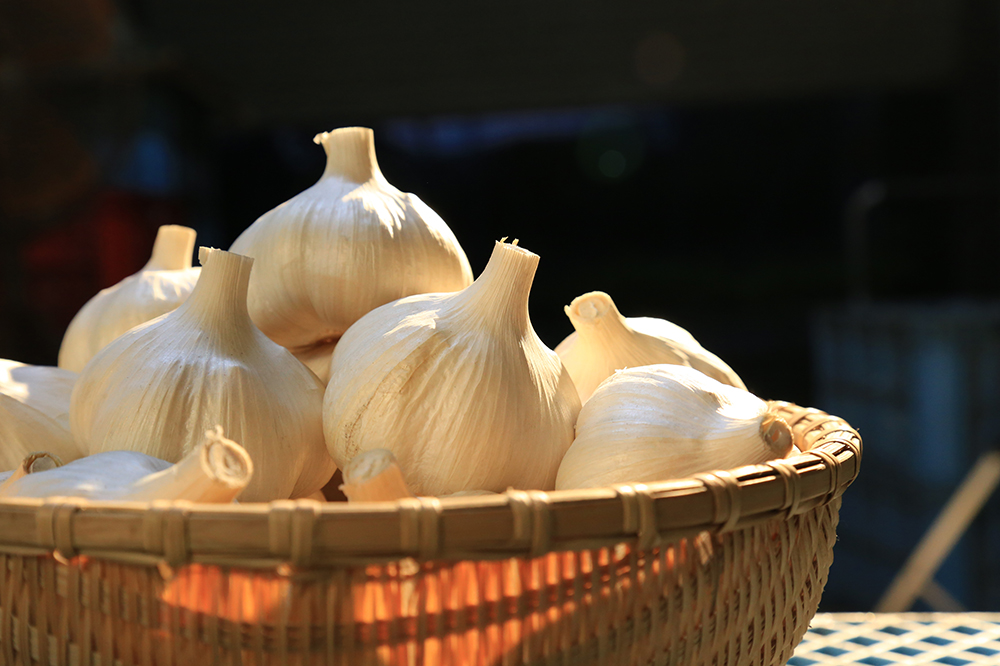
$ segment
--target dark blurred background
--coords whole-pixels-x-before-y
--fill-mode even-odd
[[[607,290],[626,316],[660,316],[680,324],[732,365],[757,395],[809,404],[840,414],[860,429],[866,443],[864,473],[846,496],[825,610],[869,610],[979,452],[995,445],[1000,426],[1000,223],[1000,4],[995,0],[851,0],[727,2],[610,1],[285,3],[159,0],[0,0],[0,357],[53,365],[65,325],[88,298],[144,265],[158,225],[175,222],[197,228],[200,243],[224,248],[258,216],[317,181],[324,152],[310,141],[314,133],[346,125],[373,126],[381,169],[396,187],[418,194],[450,224],[479,274],[497,238],[511,236],[542,257],[530,304],[536,331],[553,348],[572,329],[561,308],[586,290]],[[994,497],[942,570],[937,581],[958,606],[1000,611],[1000,503]]]

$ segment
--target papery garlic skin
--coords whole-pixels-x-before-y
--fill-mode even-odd
[[[192,295],[176,310],[126,333],[97,354],[81,374],[71,398],[71,423],[74,435],[92,453],[120,450],[138,451],[172,462],[179,461],[204,432],[219,423],[233,440],[240,442],[253,459],[256,471],[242,497],[245,502],[304,497],[322,488],[336,470],[323,442],[322,407],[324,385],[286,350],[271,341],[253,325],[246,311],[246,291],[253,260],[236,254],[203,248],[203,272]]]
[[[59,351],[58,367],[79,373],[90,359],[107,344],[135,326],[151,320],[175,309],[190,295],[198,279],[200,268],[192,268],[192,254],[196,233],[193,229],[177,225],[163,225],[159,229],[150,260],[139,272],[100,292],[88,301],[74,317],[66,331]]]
[[[41,412],[54,420],[68,431],[70,427],[69,416],[70,398],[78,373],[52,366],[41,366],[29,365],[12,360],[0,359],[0,393],[7,395]]]
[[[576,330],[554,349],[569,371],[578,390],[582,402],[586,402],[600,383],[616,371],[624,368],[664,363],[692,367],[720,382],[744,389],[745,385],[736,373],[720,358],[702,347],[688,331],[666,320],[655,318],[624,318],[608,294],[596,290],[577,297],[565,310]]]
[[[465,254],[451,230],[437,214],[413,194],[403,193],[388,183],[377,166],[372,129],[349,126],[319,135],[314,139],[325,147],[328,161],[325,172],[316,184],[259,218],[237,238],[230,250],[257,259],[249,291],[249,312],[256,325],[274,341],[288,348],[325,380],[333,343],[359,318],[376,307],[405,296],[422,293],[458,291],[472,283],[472,273]]]
[[[561,463],[556,483],[556,489],[590,488],[630,483],[643,483],[688,477],[696,474],[760,463],[787,456],[792,448],[791,430],[784,421],[768,412],[767,403],[745,390],[723,384],[689,367],[661,364],[627,369],[617,372],[601,384],[582,408],[576,427],[576,438]]]
[[[324,425],[330,452],[337,464],[345,464],[361,451],[385,447],[393,452],[412,492],[419,495],[442,495],[465,490],[505,491],[508,487],[552,489],[558,464],[573,438],[573,427],[580,405],[573,383],[555,353],[543,344],[531,327],[526,302],[539,257],[518,246],[498,242],[487,267],[473,285],[458,293],[421,295],[404,298],[369,312],[347,331],[334,352],[324,408]]]
[[[34,452],[43,450],[56,456],[63,462],[68,462],[82,457],[85,453],[75,441],[69,430],[61,426],[58,422],[36,409],[10,396],[0,393],[0,470],[13,470],[21,464],[26,456]]]
[[[330,378],[330,361],[337,342],[338,339],[325,342],[320,342],[306,347],[290,350],[297,359],[304,365],[314,372],[323,383],[327,384]]]

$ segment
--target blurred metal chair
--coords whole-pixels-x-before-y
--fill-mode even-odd
[[[921,540],[874,609],[877,612],[902,612],[908,610],[919,597],[935,610],[944,611],[960,611],[964,609],[948,592],[933,580],[933,576],[1000,483],[1000,451],[992,451],[982,454]]]

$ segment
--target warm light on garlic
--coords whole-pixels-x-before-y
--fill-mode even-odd
[[[515,244],[499,242],[483,274],[469,287],[457,293],[427,294],[404,298],[370,312],[353,325],[339,342],[332,358],[332,378],[325,397],[324,425],[331,454],[339,464],[345,464],[362,451],[383,447],[393,452],[412,491],[419,495],[442,495],[470,489],[503,491],[510,487],[552,489],[558,464],[573,438],[573,427],[580,405],[573,383],[556,355],[535,334],[528,315],[528,297],[539,257]]]
[[[41,412],[69,430],[69,410],[71,393],[78,375],[74,372],[51,366],[43,366],[27,365],[16,361],[0,359],[0,393],[7,395]]]
[[[572,376],[582,401],[586,402],[598,385],[617,370],[629,367],[666,363],[691,367],[723,383],[745,389],[743,382],[725,362],[701,346],[688,331],[666,320],[654,318],[626,318],[621,315],[608,294],[598,291],[580,295],[565,310],[575,329],[555,350]]]
[[[236,254],[202,248],[202,274],[193,293],[178,309],[121,336],[96,355],[78,379],[71,401],[71,422],[74,435],[92,453],[120,450],[138,451],[172,462],[179,461],[203,432],[218,424],[248,451],[257,470],[242,497],[246,502],[304,497],[322,488],[336,469],[325,447],[322,426],[323,384],[287,351],[259,332],[247,314],[246,295],[253,260]]]
[[[71,322],[65,334],[59,352],[58,367],[78,373],[95,354],[113,340],[132,328],[175,309],[188,297],[197,281],[201,269],[192,267],[192,255],[196,234],[193,229],[176,225],[163,225],[159,229],[150,260],[139,272],[100,292],[84,305]]]
[[[253,465],[246,451],[236,443],[225,438],[221,427],[204,432],[202,441],[191,449],[176,465],[135,451],[114,451],[92,455],[62,466],[29,474],[5,484],[0,491],[0,497],[42,498],[54,496],[77,497],[94,500],[112,500],[146,502],[156,500],[185,500],[193,502],[225,503],[234,500],[248,484],[254,473]]]
[[[317,135],[316,142],[322,144],[327,154],[327,168],[318,183],[257,219],[232,245],[232,251],[257,259],[249,291],[249,312],[256,325],[273,340],[289,349],[327,381],[330,356],[338,338],[360,317],[376,307],[407,295],[461,290],[473,281],[466,255],[446,223],[415,195],[399,191],[387,182],[377,164],[372,130],[360,127],[348,127]]]
[[[661,364],[627,369],[617,372],[600,385],[583,407],[576,426],[576,438],[564,458],[558,472],[557,489],[589,488],[629,483],[642,483],[679,478],[786,457],[792,449],[791,430],[784,421],[768,412],[768,404],[745,390],[723,384],[689,367]]]
[[[393,453],[386,449],[374,449],[358,453],[343,469],[344,482],[340,489],[350,501],[391,501],[413,496],[409,489]]]

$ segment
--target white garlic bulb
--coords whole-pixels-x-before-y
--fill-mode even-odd
[[[627,369],[617,372],[601,384],[582,408],[576,427],[576,438],[560,464],[556,489],[588,488],[628,483],[642,483],[679,478],[786,457],[792,449],[792,432],[783,420],[768,412],[767,403],[745,390],[723,384],[689,367],[660,364]]]
[[[38,410],[58,423],[69,431],[69,410],[71,393],[77,377],[77,373],[52,366],[40,366],[28,365],[12,360],[0,359],[0,392]]]
[[[58,367],[79,373],[89,360],[101,349],[113,340],[132,328],[175,309],[189,296],[199,276],[200,268],[192,268],[192,255],[196,233],[193,229],[176,225],[164,225],[159,228],[150,259],[142,270],[114,285],[101,291],[87,302],[75,316],[66,331],[59,351]]]
[[[202,248],[202,274],[191,296],[178,309],[121,336],[96,355],[81,374],[71,398],[71,422],[73,434],[92,454],[119,449],[145,453],[174,463],[187,453],[199,434],[218,424],[250,453],[257,471],[242,497],[248,502],[303,497],[321,489],[336,469],[325,448],[322,426],[323,384],[287,351],[264,336],[252,323],[246,309],[246,292],[253,260],[233,253]]]
[[[353,322],[376,307],[411,294],[458,291],[473,282],[467,256],[444,221],[415,195],[399,191],[387,182],[377,165],[372,129],[351,126],[318,135],[314,141],[323,145],[327,155],[327,166],[319,182],[261,217],[235,240],[230,250],[257,259],[249,291],[249,312],[256,325],[274,341],[288,348],[325,380],[334,344]]]
[[[412,491],[419,495],[442,495],[470,489],[503,491],[510,487],[552,489],[559,462],[573,438],[573,425],[581,406],[571,379],[555,354],[536,336],[528,317],[528,296],[539,257],[515,245],[498,242],[483,274],[462,292],[411,296],[381,307],[360,318],[341,339],[331,360],[332,378],[325,396],[324,425],[331,456],[344,465],[360,452],[376,448],[390,449],[395,456]]]
[[[75,442],[70,432],[56,421],[35,408],[23,403],[16,398],[0,393],[0,470],[13,470],[21,464],[25,457],[34,452],[43,450],[56,456],[65,463],[81,457],[86,454]]]
[[[92,455],[58,467],[25,475],[0,487],[0,497],[41,498],[54,496],[123,501],[184,500],[195,502],[225,503],[234,500],[246,486],[253,475],[253,465],[245,450],[237,444],[223,437],[221,427],[206,432],[202,441],[175,465],[135,451],[114,451]]]
[[[565,310],[575,329],[555,350],[567,368],[578,390],[582,402],[586,402],[600,383],[616,371],[628,367],[665,363],[692,367],[720,382],[745,389],[743,382],[729,366],[718,357],[702,347],[688,331],[666,320],[655,318],[626,318],[621,315],[609,295],[596,290],[577,297]]]

